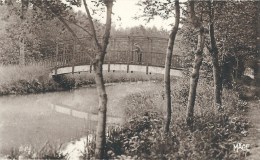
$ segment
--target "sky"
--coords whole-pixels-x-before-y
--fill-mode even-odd
[[[170,25],[171,22],[166,20],[162,20],[161,18],[157,17],[153,20],[152,20],[148,23],[143,19],[136,20],[132,18],[136,16],[136,15],[140,15],[142,12],[141,8],[135,4],[139,1],[137,0],[118,0],[114,3],[113,10],[114,15],[112,20],[113,22],[116,26],[116,28],[120,28],[120,27],[124,28],[142,25],[148,27],[152,27],[154,26],[160,29],[161,28],[167,29],[168,30],[171,28]],[[84,5],[82,5],[81,8],[73,8],[77,10],[81,10],[85,13]],[[105,21],[105,19],[101,19],[101,22],[104,23]],[[119,16],[121,19],[120,21],[116,20],[118,19]],[[91,4],[89,3],[88,4],[91,8]]]

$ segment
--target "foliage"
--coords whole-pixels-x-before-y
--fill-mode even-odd
[[[1,72],[0,91],[0,95],[17,94],[37,93],[55,91],[62,87],[58,84],[59,83],[54,82],[48,74],[49,74],[49,70],[41,66],[30,66],[22,67],[22,68],[18,66],[1,66]]]
[[[167,19],[172,18],[174,14],[173,12],[174,8],[174,4],[173,1],[165,0],[159,1],[139,0],[140,1],[136,4],[143,7],[144,8],[143,13],[144,14],[136,18],[138,18],[143,17],[147,19],[148,22],[156,16],[159,16],[163,18],[163,19]]]
[[[22,67],[18,66],[0,66],[0,77],[1,75],[0,84],[0,95],[21,94],[39,93],[46,92],[58,91],[63,90],[69,90],[89,85],[95,85],[95,78],[93,73],[85,73],[83,72],[79,74],[74,74],[60,75],[53,78],[49,76],[50,70],[45,68],[42,66],[26,66]],[[139,73],[137,72],[133,73],[117,72],[108,72],[104,74],[104,79],[105,83],[113,83],[130,82],[145,81],[149,81],[153,80],[160,81],[162,80],[162,75],[147,75],[143,73]]]
[[[253,60],[257,55],[256,47],[257,33],[256,35],[257,27],[257,6],[255,1],[213,1],[214,15],[213,19],[214,23],[215,34],[217,46],[219,50],[219,54],[220,66],[222,66],[222,74],[225,84],[227,80],[229,84],[232,80],[233,75],[233,79],[241,77],[246,67],[250,67],[254,69],[256,66]],[[183,37],[182,41],[187,47],[188,51],[191,55],[188,57],[192,58],[193,56],[191,50],[195,48],[197,39],[195,36],[196,34],[191,29],[190,22],[187,17],[188,15],[188,11],[184,9],[183,12],[183,26],[180,30],[181,36]],[[205,27],[209,25],[208,5],[208,1],[200,1],[195,3],[196,12],[204,22],[203,24]],[[210,53],[205,50],[203,55],[204,59],[204,64],[207,64],[208,66],[212,66],[212,62],[210,60]],[[208,33],[205,41],[208,47],[210,38]],[[212,67],[208,68],[210,72]],[[243,8],[247,8],[246,10]],[[223,13],[227,12],[227,14]]]
[[[24,18],[20,20],[21,10],[20,11],[21,5],[18,1],[14,1],[10,4],[0,5],[1,14],[0,15],[0,23],[5,25],[1,26],[0,34],[1,38],[0,43],[1,48],[0,53],[1,57],[0,59],[0,63],[5,64],[19,64],[19,53],[20,45],[19,43],[21,39],[24,39],[25,47],[25,58],[27,64],[31,61],[38,61],[43,59],[51,55],[55,54],[55,44],[59,42],[61,43],[65,40],[69,40],[73,39],[71,34],[59,20],[56,15],[62,16],[78,37],[84,37],[89,36],[89,25],[86,20],[87,18],[86,14],[79,11],[78,13],[73,10],[71,6],[61,2],[62,1],[52,1],[44,2],[40,0],[32,1],[24,14]],[[97,34],[101,36],[103,26],[99,21],[94,21],[94,23],[97,28]],[[74,6],[76,2],[72,2]]]
[[[173,124],[168,135],[165,135],[163,131],[164,114],[161,102],[163,97],[160,91],[152,92],[142,92],[138,94],[130,95],[126,100],[126,116],[127,122],[123,127],[112,130],[107,142],[107,148],[108,158],[114,158],[147,159],[233,159],[242,158],[246,155],[243,153],[237,153],[233,151],[233,144],[240,140],[240,138],[247,135],[247,130],[249,126],[249,122],[242,116],[247,107],[247,103],[238,99],[236,94],[229,90],[225,90],[224,93],[223,105],[225,106],[220,114],[212,107],[213,97],[209,92],[212,92],[210,84],[200,83],[198,89],[198,96],[195,109],[195,115],[193,131],[190,131],[185,122],[183,117],[185,114],[185,105],[183,103],[187,97],[187,86],[188,88],[187,80],[178,81],[178,85],[174,85],[174,89],[181,92],[176,92],[172,95],[174,100],[173,105]],[[180,97],[184,97],[183,100],[179,100]]]
[[[6,155],[5,158],[6,159],[63,159],[66,157],[58,152],[60,151],[61,145],[58,146],[54,145],[53,145],[47,142],[40,150],[36,150],[33,146],[30,145],[20,146],[18,150],[12,150],[10,155]]]
[[[139,25],[139,26],[128,28],[115,28],[115,26],[112,26],[111,31],[111,35],[114,36],[137,36],[152,37],[156,37],[167,38],[168,36],[168,31],[164,30],[163,28],[159,29],[155,27],[150,28],[148,27],[142,26],[144,25]]]

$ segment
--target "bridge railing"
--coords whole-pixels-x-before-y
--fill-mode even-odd
[[[164,67],[165,63],[165,53],[151,52],[142,52],[141,54],[134,51],[116,50],[109,50],[105,57],[104,63],[106,64],[110,63],[111,64],[122,64],[143,65],[147,65],[151,66]],[[87,52],[82,51],[71,54],[63,54],[49,55],[40,60],[36,62],[31,62],[31,63],[39,65],[44,65],[42,66],[53,68],[57,68],[69,66],[83,65],[90,64],[92,63],[89,57]],[[185,68],[185,64],[184,57],[185,56],[173,55],[171,68],[176,68],[178,69]]]
[[[105,57],[104,63],[106,64],[110,63],[111,64],[124,64],[143,65],[156,66],[160,67],[164,67],[165,61],[165,54],[158,53],[154,52],[155,53],[149,53],[151,55],[147,55],[148,53],[143,53],[141,56],[137,54],[139,53],[128,51],[114,51],[113,54],[107,54]],[[55,67],[62,67],[80,65],[90,64],[92,63],[89,57],[86,53],[82,52],[78,52],[77,54],[53,55],[48,56],[37,62],[31,62],[33,63],[37,63],[37,65],[43,65],[43,66],[52,68]],[[184,57],[182,56],[177,55],[173,55],[171,68],[185,68]]]
[[[109,51],[105,59],[105,63],[116,63],[135,64],[140,64],[145,65],[158,66],[163,67],[165,64],[165,53],[155,52],[144,52],[138,53],[134,51],[122,51],[114,50],[110,51]],[[184,60],[185,56],[173,55],[172,60],[172,68],[184,68],[185,66]]]

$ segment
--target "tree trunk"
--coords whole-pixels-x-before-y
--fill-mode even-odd
[[[19,65],[24,66],[25,64],[25,50],[24,39],[22,36],[19,41],[19,46],[20,50],[19,53]]]
[[[213,71],[214,88],[214,101],[215,107],[221,107],[222,103],[221,99],[222,95],[222,87],[220,73],[220,68],[218,60],[218,55],[214,55],[212,54]]]
[[[102,60],[98,60],[94,65],[95,78],[96,86],[98,94],[99,104],[98,121],[96,137],[96,147],[95,152],[96,158],[100,159],[104,158],[104,154],[105,140],[106,142],[105,136],[106,130],[105,132],[106,126],[106,121],[107,103],[107,96],[104,83],[102,69],[103,71],[102,67],[103,63]]]
[[[165,86],[165,95],[166,101],[167,115],[166,119],[165,132],[168,133],[171,120],[171,115],[172,111],[171,106],[171,93],[170,76],[170,72],[172,59],[172,55],[174,44],[174,43],[177,33],[179,25],[180,14],[180,10],[179,1],[177,0],[175,2],[175,24],[171,31],[168,42],[168,46],[166,55],[165,68],[164,80]]]
[[[106,6],[107,10],[106,19],[105,32],[103,36],[103,41],[101,45],[97,42],[97,37],[95,37],[96,44],[98,48],[99,52],[94,63],[95,78],[97,90],[99,98],[99,104],[98,121],[96,137],[96,141],[95,158],[98,159],[104,159],[105,157],[106,131],[106,122],[107,102],[107,96],[104,83],[103,76],[103,72],[102,74],[103,68],[102,68],[109,41],[111,28],[112,14],[113,0],[106,0],[104,2]],[[94,33],[94,26],[92,23],[92,29]],[[89,10],[86,11],[89,12]],[[84,1],[86,4],[85,0]]]
[[[232,55],[225,55],[223,59],[223,60],[221,68],[221,72],[222,70],[221,75],[222,87],[224,87],[230,89],[232,88],[232,81],[233,67],[234,69],[233,64],[233,57],[230,56]]]
[[[259,87],[257,92],[258,92],[257,94],[260,98],[260,88],[259,90],[260,86],[260,1],[257,1],[257,24],[256,22],[257,28],[257,53],[258,53],[257,56],[256,65],[254,71],[254,75],[256,80],[256,84],[258,88]]]
[[[211,54],[212,62],[213,66],[213,70],[214,88],[214,106],[218,108],[221,107],[222,104],[221,99],[222,88],[220,68],[219,64],[218,55],[218,50],[215,37],[214,30],[214,19],[213,21],[214,13],[214,7],[213,9],[211,0],[209,2],[209,13],[210,23],[209,27],[210,41],[211,46],[209,50]]]
[[[199,71],[202,63],[203,57],[202,55],[204,46],[204,28],[202,27],[198,36],[198,47],[196,51],[195,52],[195,58],[193,66],[193,69],[190,80],[190,86],[188,99],[187,112],[187,116],[186,121],[188,126],[192,128],[193,124],[194,114],[194,108],[196,97],[196,92],[199,76]]]
[[[203,58],[202,56],[204,45],[205,39],[204,32],[204,28],[200,19],[197,17],[196,16],[194,8],[194,1],[191,1],[189,2],[190,6],[190,12],[191,20],[195,29],[199,29],[198,37],[197,48],[195,52],[195,58],[193,66],[193,69],[190,80],[190,87],[189,91],[187,109],[186,122],[188,126],[192,129],[193,125],[194,113],[194,108],[196,97],[196,92],[199,76],[199,72],[202,62]]]

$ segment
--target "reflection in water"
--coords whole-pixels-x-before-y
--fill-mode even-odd
[[[34,95],[14,96],[10,96],[0,97],[0,154],[10,154],[11,148],[18,148],[23,145],[31,145],[37,149],[39,149],[48,141],[53,144],[65,143],[78,138],[84,137],[90,130],[94,130],[97,124],[96,119],[97,121],[98,103],[98,98],[95,88],[83,88],[65,92],[58,92]],[[144,83],[138,84],[119,84],[111,86],[107,86],[106,88],[108,95],[108,108],[107,112],[108,116],[108,124],[121,124],[124,122],[120,119],[124,116],[124,110],[122,107],[123,99],[129,94],[152,88],[153,83]]]
[[[98,115],[96,114],[86,112],[78,111],[70,108],[74,108],[72,107],[60,104],[52,104],[52,109],[57,112],[60,113],[72,116],[73,117],[81,118],[86,120],[91,123],[93,121],[97,121],[98,119]],[[123,119],[120,117],[116,117],[107,115],[107,121],[106,121],[108,125],[111,124],[121,124],[123,123]]]

